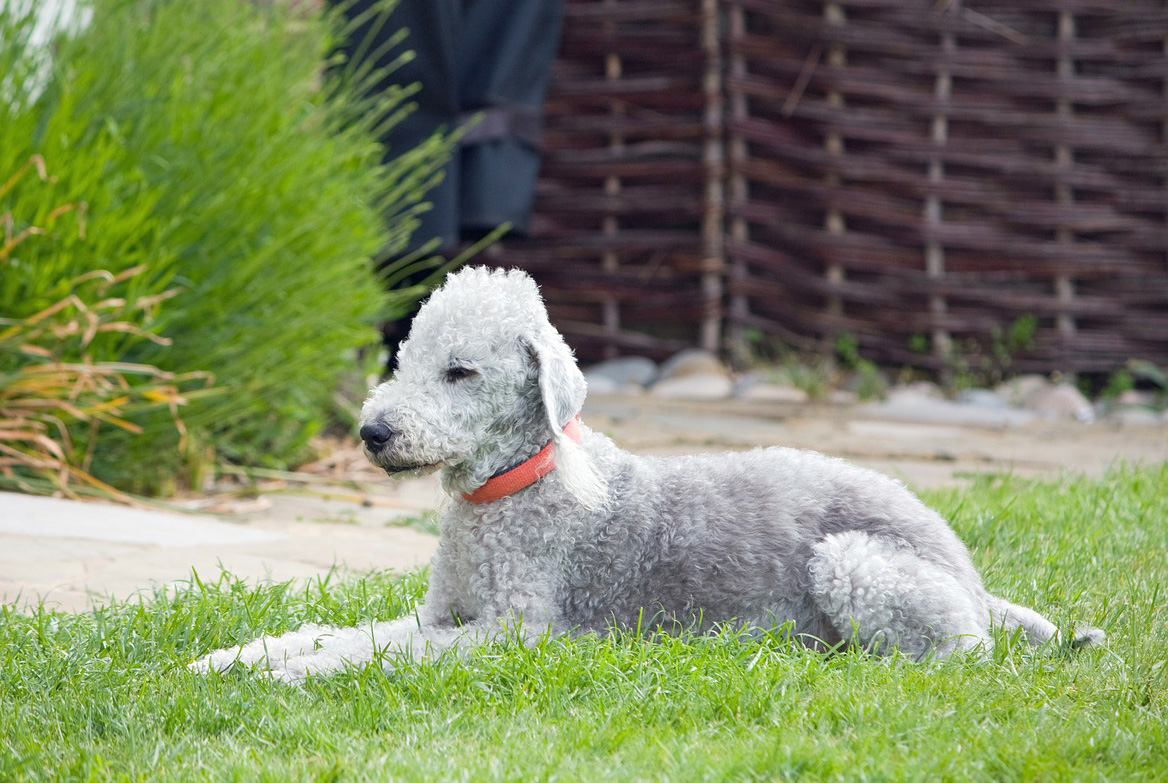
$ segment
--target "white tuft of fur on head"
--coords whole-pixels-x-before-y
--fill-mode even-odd
[[[577,403],[572,401],[572,379],[581,384],[580,403],[583,399],[583,378],[571,357],[570,351],[560,338],[559,351],[538,339],[525,340],[532,357],[538,363],[538,384],[541,398],[553,439],[556,473],[569,491],[588,510],[599,510],[609,498],[607,484],[597,472],[586,452],[563,431],[564,423],[560,418],[570,418],[578,413]],[[547,329],[555,334],[550,325]],[[580,378],[571,378],[573,373]]]

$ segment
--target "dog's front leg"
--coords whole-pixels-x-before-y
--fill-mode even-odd
[[[201,657],[191,664],[189,668],[197,672],[224,672],[239,666],[254,668],[262,670],[275,670],[281,667],[283,661],[305,655],[319,648],[325,639],[334,639],[337,634],[357,636],[361,628],[336,628],[314,624],[308,624],[296,630],[279,635],[266,635],[245,644],[214,651]]]
[[[298,683],[310,675],[326,675],[348,667],[368,664],[382,653],[398,657],[404,654],[422,658],[449,647],[460,629],[421,625],[416,617],[408,616],[386,622],[373,622],[351,627],[333,627],[309,624],[297,630],[277,636],[265,636],[243,645],[213,652],[194,662],[190,667],[197,672],[226,671],[241,665],[285,682]]]
[[[325,675],[353,666],[363,666],[379,658],[388,669],[401,660],[432,661],[450,648],[467,649],[513,633],[527,645],[544,634],[564,632],[554,607],[552,586],[538,576],[547,572],[533,564],[523,564],[528,573],[512,565],[506,572],[519,575],[516,580],[528,589],[521,591],[501,591],[494,585],[480,591],[467,591],[446,566],[446,559],[439,557],[435,560],[426,599],[416,613],[389,622],[369,622],[353,627],[339,628],[312,624],[278,636],[266,636],[243,645],[215,651],[194,662],[190,668],[198,672],[226,671],[239,665],[288,683],[297,683],[312,675]]]
[[[423,625],[413,616],[386,622],[378,622],[359,627],[335,629],[318,637],[315,648],[278,660],[268,659],[268,674],[286,683],[301,683],[306,677],[327,675],[345,668],[362,666],[378,660],[384,668],[391,669],[403,662],[430,663],[449,651],[460,652],[497,640],[514,636],[528,645],[551,630],[550,623],[528,623],[508,615],[491,620],[477,620],[461,625]]]
[[[346,668],[364,666],[379,658],[387,669],[402,661],[431,662],[450,649],[464,650],[512,635],[529,644],[553,629],[551,622],[520,617],[512,612],[492,619],[480,619],[461,625],[424,623],[414,616],[341,628],[313,625],[279,636],[266,636],[242,646],[220,650],[204,656],[190,666],[198,672],[223,671],[242,665],[286,683],[300,683],[309,676],[324,676]]]

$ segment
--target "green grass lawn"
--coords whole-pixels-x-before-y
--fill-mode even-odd
[[[433,665],[405,665],[390,673],[372,667],[290,688],[242,673],[205,677],[188,673],[185,665],[208,650],[314,621],[341,624],[402,614],[425,586],[421,576],[372,575],[293,589],[285,585],[251,588],[226,575],[164,596],[77,615],[0,611],[0,780],[671,780],[1168,780],[1168,471],[1168,467],[1117,470],[1100,481],[1075,479],[1039,484],[1002,477],[979,480],[971,489],[927,494],[968,542],[991,590],[1043,611],[1067,630],[1082,619],[1104,627],[1111,637],[1107,649],[1032,651],[1003,637],[990,660],[954,659],[920,665],[851,653],[823,656],[789,646],[780,635],[752,641],[729,634],[691,639],[592,638],[546,642],[529,649],[505,642]]]

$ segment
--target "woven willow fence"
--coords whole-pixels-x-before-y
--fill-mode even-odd
[[[716,68],[719,38],[702,32],[715,17],[713,0],[571,0],[567,3],[564,35],[547,102],[543,160],[533,221],[535,241],[507,252],[507,261],[530,269],[542,285],[553,319],[583,358],[632,352],[662,355],[699,342],[716,348],[720,341],[724,257],[706,244],[721,235],[721,212],[715,207],[723,178],[706,157],[721,153],[720,74]]]
[[[827,350],[841,334],[854,336],[865,357],[941,370],[963,352],[989,352],[1013,324],[1029,321],[1037,328],[1015,356],[1013,369],[1106,372],[1135,356],[1168,364],[1168,5],[1160,0],[1000,0],[991,3],[954,0],[569,0],[562,53],[553,76],[533,240],[512,250],[507,261],[530,268],[544,286],[554,318],[585,359],[635,351],[659,356],[689,344],[730,348],[763,335],[795,347]]]

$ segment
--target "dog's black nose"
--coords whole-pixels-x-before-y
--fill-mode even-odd
[[[375,451],[379,450],[387,444],[393,437],[395,433],[390,427],[381,422],[375,422],[361,427],[359,433],[360,437],[371,451]]]

